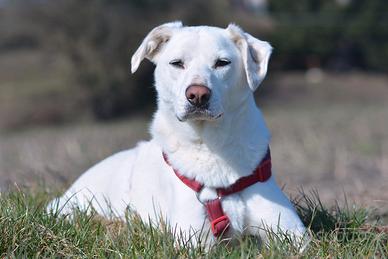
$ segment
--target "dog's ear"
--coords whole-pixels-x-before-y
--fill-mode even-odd
[[[234,41],[241,53],[244,67],[246,74],[248,84],[252,91],[255,91],[265,77],[267,71],[269,59],[272,51],[272,47],[268,42],[262,41],[254,37],[249,34],[244,32],[241,28],[234,24],[230,24],[226,29],[230,35],[231,39]]]
[[[161,49],[162,45],[169,41],[173,34],[175,30],[183,27],[182,22],[177,21],[175,22],[166,23],[154,28],[145,38],[142,43],[131,58],[131,72],[134,73],[138,68],[142,60],[146,58],[154,62],[154,59],[159,50]]]

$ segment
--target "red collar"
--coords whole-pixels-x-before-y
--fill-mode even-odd
[[[228,218],[223,211],[221,202],[221,198],[241,191],[250,186],[259,182],[264,182],[268,180],[271,176],[271,161],[270,150],[269,147],[266,155],[262,160],[256,168],[251,175],[246,176],[239,179],[233,184],[227,187],[220,188],[216,188],[218,198],[214,200],[207,201],[203,203],[207,211],[208,216],[211,223],[211,228],[213,235],[217,237],[226,232],[230,224]],[[177,169],[173,168],[168,159],[167,155],[163,151],[163,157],[166,163],[171,166],[173,170],[176,175],[183,183],[196,192],[198,197],[205,184],[199,182],[194,179],[188,178],[180,173]]]

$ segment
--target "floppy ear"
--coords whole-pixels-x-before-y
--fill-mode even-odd
[[[146,58],[153,62],[156,55],[161,48],[163,44],[169,41],[173,34],[175,30],[182,27],[182,22],[178,21],[174,22],[166,23],[154,28],[145,38],[142,43],[131,58],[131,72],[134,73],[138,68],[142,60]]]
[[[233,41],[234,41],[241,53],[244,67],[248,83],[252,91],[255,91],[263,80],[267,72],[268,64],[272,49],[271,45],[268,42],[262,41],[254,37],[249,34],[244,32],[241,28],[234,24],[229,24],[226,30],[228,31]]]

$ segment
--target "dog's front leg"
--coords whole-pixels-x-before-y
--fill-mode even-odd
[[[291,203],[278,186],[272,177],[267,182],[258,184],[247,189],[241,194],[246,202],[247,212],[247,229],[249,234],[260,236],[266,243],[270,237],[281,240],[287,236],[291,238],[296,246],[303,246],[303,242],[305,241],[306,229],[296,212]]]

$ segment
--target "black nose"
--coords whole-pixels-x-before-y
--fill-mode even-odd
[[[186,97],[189,102],[193,105],[197,107],[203,107],[207,105],[209,101],[211,95],[211,91],[208,87],[201,85],[190,85],[186,90]]]

